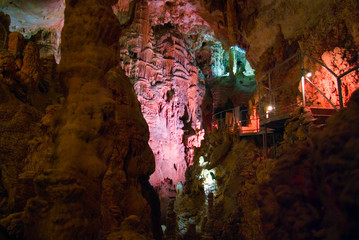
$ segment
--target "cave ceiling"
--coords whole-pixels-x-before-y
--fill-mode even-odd
[[[10,31],[16,31],[20,32],[29,37],[40,29],[57,29],[61,30],[63,24],[64,16],[64,11],[65,5],[63,0],[9,0],[5,0],[0,2],[1,10],[11,16],[11,20]]]

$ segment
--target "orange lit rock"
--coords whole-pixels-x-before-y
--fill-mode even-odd
[[[0,69],[1,73],[13,73],[15,72],[17,68],[15,60],[15,57],[10,53],[5,50],[0,50]]]
[[[22,54],[22,53],[24,46],[24,39],[23,35],[17,32],[13,32],[9,34],[8,41],[8,51],[12,53],[17,57]]]
[[[38,46],[33,42],[29,42],[26,46],[24,52],[23,64],[19,73],[20,78],[22,82],[22,83],[32,87],[33,88],[37,87],[39,81],[41,76],[39,75],[41,74],[40,69],[40,55]]]
[[[343,48],[337,47],[331,51],[327,51],[323,53],[322,57],[323,63],[337,75],[339,75],[351,69],[359,64],[359,61],[353,61],[353,56],[351,56],[350,52]],[[313,83],[317,85],[321,90],[335,105],[339,106],[339,97],[338,86],[336,77],[323,67],[320,67],[315,73],[313,77]],[[359,86],[359,77],[357,71],[353,71],[341,79],[342,83],[342,91],[343,101],[345,105],[352,94]],[[308,90],[308,99],[310,103],[314,106],[333,108],[329,104],[319,92],[307,83],[306,87]]]

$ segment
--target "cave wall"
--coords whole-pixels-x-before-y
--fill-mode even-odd
[[[62,60],[59,68],[60,78],[55,78],[53,58],[44,59],[35,42],[44,41],[44,34],[25,41],[19,34],[11,34],[8,51],[1,49],[1,178],[1,224],[14,237],[29,239],[52,239],[100,238],[115,239],[128,236],[152,238],[152,232],[157,232],[156,238],[160,238],[159,221],[154,209],[157,205],[156,195],[148,184],[149,175],[155,171],[150,181],[166,191],[165,196],[175,195],[175,184],[186,176],[185,194],[177,193],[178,202],[173,205],[181,221],[180,230],[183,235],[197,223],[206,237],[257,239],[307,239],[309,235],[319,239],[337,239],[355,236],[356,217],[347,210],[357,208],[356,203],[348,196],[355,194],[355,165],[349,161],[355,158],[355,132],[344,132],[355,125],[356,104],[338,114],[321,133],[308,137],[300,126],[308,124],[307,120],[297,117],[288,134],[282,150],[290,154],[279,155],[278,165],[261,158],[256,147],[226,134],[219,133],[200,150],[202,155],[208,157],[212,168],[217,168],[218,190],[222,195],[207,200],[210,206],[206,209],[205,193],[199,176],[203,167],[191,166],[194,146],[198,147],[203,134],[200,122],[203,117],[210,118],[215,103],[208,88],[205,96],[205,84],[211,74],[212,52],[205,39],[206,33],[222,41],[225,50],[237,44],[246,51],[249,60],[259,76],[299,50],[305,51],[322,61],[338,74],[358,64],[358,24],[356,20],[359,6],[355,1],[236,1],[232,0],[224,1],[103,1],[84,0],[67,2],[62,40]],[[306,66],[314,72],[313,81],[337,103],[337,92],[334,79],[318,65],[307,60]],[[345,104],[359,83],[357,70],[343,80]],[[290,79],[299,68],[299,61],[294,61],[272,82],[278,86]],[[316,106],[324,100],[309,86],[308,102]],[[289,95],[295,100],[299,92],[298,85],[293,85]],[[342,139],[343,152],[336,152],[335,144]],[[341,217],[342,223],[336,222],[332,209]],[[308,152],[313,152],[319,163],[314,163]],[[324,132],[336,133],[336,127],[341,128],[338,135],[333,136]],[[199,55],[208,61],[201,67]],[[334,195],[341,195],[333,201],[325,200]],[[207,107],[201,106],[202,98],[206,101]],[[234,86],[223,80],[228,89]],[[304,221],[293,221],[299,215]],[[332,157],[330,164],[322,160]],[[317,205],[326,205],[324,212]],[[320,144],[312,144],[316,137]],[[328,183],[322,181],[329,175]],[[344,181],[337,181],[338,174]],[[312,166],[320,172],[310,170]],[[342,171],[336,172],[338,165]]]
[[[148,127],[141,113],[139,104],[132,85],[121,69],[117,68],[116,51],[112,47],[119,40],[120,28],[119,23],[111,8],[115,2],[107,1],[90,1],[66,2],[65,19],[66,23],[62,33],[62,57],[56,73],[54,58],[49,60],[41,58],[38,45],[32,41],[26,40],[27,45],[24,51],[20,50],[23,40],[20,33],[9,42],[9,50],[1,50],[1,123],[2,201],[1,224],[11,236],[17,239],[115,239],[132,236],[138,239],[161,239],[162,232],[158,224],[159,202],[153,189],[148,183],[149,175],[156,169],[153,154],[148,144],[149,136]]]

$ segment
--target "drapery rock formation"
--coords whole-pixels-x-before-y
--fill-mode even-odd
[[[179,10],[169,2],[165,4],[154,1],[139,1],[136,5],[134,11],[134,22],[124,31],[120,41],[120,65],[133,82],[136,93],[141,105],[141,110],[150,128],[150,139],[149,143],[155,156],[156,162],[156,169],[150,180],[152,185],[158,188],[162,195],[167,197],[175,195],[175,186],[180,181],[184,181],[184,174],[188,165],[192,164],[193,152],[193,147],[199,147],[201,137],[198,132],[201,128],[201,110],[200,106],[205,92],[204,79],[199,76],[199,70],[195,63],[194,54],[191,48],[191,41],[185,34],[173,16],[166,15],[176,10],[188,14],[185,10]],[[160,20],[159,9],[163,9],[163,14],[171,19]]]

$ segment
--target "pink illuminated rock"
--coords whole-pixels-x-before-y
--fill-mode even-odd
[[[149,144],[155,156],[156,162],[156,169],[150,180],[151,184],[156,187],[162,186],[165,195],[175,193],[175,185],[180,181],[184,182],[186,168],[192,162],[193,154],[193,147],[199,147],[204,133],[201,129],[201,122],[202,118],[200,106],[205,92],[204,86],[199,77],[199,69],[195,65],[194,54],[188,41],[185,41],[186,37],[183,33],[188,32],[193,28],[198,26],[198,16],[190,15],[194,10],[193,6],[188,4],[180,5],[174,2],[152,1],[141,1],[136,5],[134,22],[120,39],[121,49],[121,66],[134,84],[135,91],[140,102],[142,112],[149,126],[150,134]],[[126,7],[123,2],[116,7],[121,11],[125,11]],[[153,28],[148,28],[150,23]],[[183,17],[178,17],[183,14]]]

